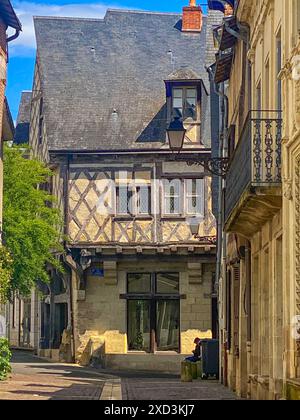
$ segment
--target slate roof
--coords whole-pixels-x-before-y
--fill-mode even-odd
[[[14,144],[21,144],[28,143],[29,141],[30,116],[32,93],[33,92],[22,92],[18,115],[17,119],[17,123],[14,140]]]
[[[45,121],[50,151],[66,150],[89,151],[156,149],[163,147],[166,137],[166,94],[164,81],[176,69],[187,66],[201,78],[209,91],[208,77],[204,64],[213,64],[213,39],[208,29],[212,23],[208,17],[204,17],[202,33],[185,33],[181,32],[182,16],[178,14],[171,14],[117,10],[108,10],[104,20],[97,19],[34,17],[37,41],[39,65],[42,79]],[[205,143],[210,145],[210,118],[209,109],[204,110],[203,133]],[[216,18],[216,12],[211,12],[212,19]],[[176,62],[172,63],[170,51]],[[203,105],[208,107],[209,100]]]
[[[22,29],[22,26],[19,19],[18,18],[10,1],[11,0],[0,0],[0,16],[4,21],[7,25],[19,31],[23,30]]]
[[[13,141],[15,132],[15,128],[13,120],[8,102],[7,98],[5,96],[4,104],[2,120],[2,140],[5,141]]]

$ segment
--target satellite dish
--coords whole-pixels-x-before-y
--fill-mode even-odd
[[[0,314],[0,338],[5,338],[6,336],[6,319],[2,316]]]

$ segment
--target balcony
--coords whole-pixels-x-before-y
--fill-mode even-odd
[[[246,236],[252,235],[278,212],[282,206],[281,162],[282,116],[281,112],[275,111],[250,111],[238,143],[230,162],[229,168],[226,180],[227,184],[225,195],[225,231],[240,233]]]

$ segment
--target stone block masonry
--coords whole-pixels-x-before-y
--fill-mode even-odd
[[[115,278],[112,282],[112,271],[108,269],[109,281],[106,281],[106,274],[101,278],[88,275],[84,300],[77,301],[76,334],[77,339],[76,360],[83,365],[88,365],[92,357],[97,356],[104,365],[115,368],[126,368],[141,369],[162,370],[166,369],[165,358],[162,352],[152,355],[151,362],[146,352],[128,352],[127,329],[127,300],[119,298],[126,293],[126,285],[127,273],[150,273],[154,271],[159,272],[180,272],[180,294],[185,295],[180,304],[180,354],[174,352],[168,353],[168,358],[174,358],[175,363],[169,362],[168,371],[177,371],[177,361],[182,359],[182,355],[190,355],[194,347],[194,341],[195,337],[206,338],[212,338],[211,321],[211,300],[206,296],[206,292],[211,289],[212,274],[214,269],[214,264],[203,264],[202,271],[202,282],[189,282],[190,278],[187,263],[165,263],[158,261],[147,262],[141,263],[120,262],[116,264]]]

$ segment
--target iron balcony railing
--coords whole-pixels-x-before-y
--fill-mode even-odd
[[[282,159],[281,155],[282,129],[282,111],[250,111],[238,143],[230,162],[226,180],[225,207],[225,220],[227,221],[236,206],[242,197],[244,192],[251,187],[260,187],[281,186],[281,163]]]

